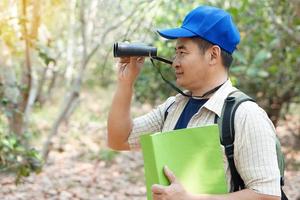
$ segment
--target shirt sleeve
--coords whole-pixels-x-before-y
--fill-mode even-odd
[[[277,196],[281,196],[280,183],[280,173],[278,165],[276,149],[276,136],[275,129],[271,121],[268,117],[264,110],[259,107],[255,102],[245,102],[238,107],[235,118],[235,142],[234,157],[237,169],[245,183],[246,188],[254,190],[258,193]]]
[[[154,109],[148,113],[142,116],[138,117],[133,120],[133,127],[131,132],[128,138],[128,142],[131,150],[136,150],[140,149],[140,145],[139,138],[141,135],[149,133],[153,133],[161,131],[163,126],[165,113],[168,107],[175,101],[175,97],[170,97],[162,104],[158,106]]]

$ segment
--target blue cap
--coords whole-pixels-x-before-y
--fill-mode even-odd
[[[191,37],[199,37],[210,42],[211,43],[219,46],[224,50],[231,54],[232,54],[240,40],[239,32],[237,28],[232,19],[230,14],[223,10],[215,7],[207,6],[200,6],[191,11],[185,18],[180,28],[166,29],[156,31],[163,37],[169,39],[173,39]]]

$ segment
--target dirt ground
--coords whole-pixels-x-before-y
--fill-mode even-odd
[[[120,200],[146,200],[146,191],[144,181],[143,160],[140,152],[126,152],[118,153],[109,151],[105,146],[105,137],[96,133],[106,130],[100,125],[95,123],[84,126],[85,134],[75,137],[72,135],[60,135],[55,138],[55,146],[43,171],[39,175],[33,174],[25,179],[23,183],[17,186],[14,183],[14,177],[10,175],[4,174],[0,174],[0,200],[40,200],[44,199],[55,200]],[[283,149],[286,155],[287,162],[287,166],[284,189],[291,200],[300,200],[300,154],[299,147],[292,132],[299,128],[297,119],[288,119],[282,123],[277,129],[281,140],[283,144]],[[78,128],[79,124],[69,124],[68,127]],[[67,131],[62,128],[62,132]]]

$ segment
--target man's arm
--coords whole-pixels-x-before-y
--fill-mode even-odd
[[[143,58],[130,57],[132,58],[121,58],[117,65],[118,65],[118,83],[116,92],[114,96],[108,118],[108,146],[113,149],[118,150],[129,150],[129,145],[127,140],[132,129],[132,121],[130,113],[130,108],[133,91],[134,83],[137,77],[144,62]]]

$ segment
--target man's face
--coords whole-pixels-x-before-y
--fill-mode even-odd
[[[175,49],[176,53],[172,66],[174,68],[176,75],[176,81],[177,85],[189,90],[193,92],[193,91],[197,90],[202,87],[208,77],[205,76],[209,66],[206,56],[202,53],[197,44],[193,39],[189,38],[178,38]]]

